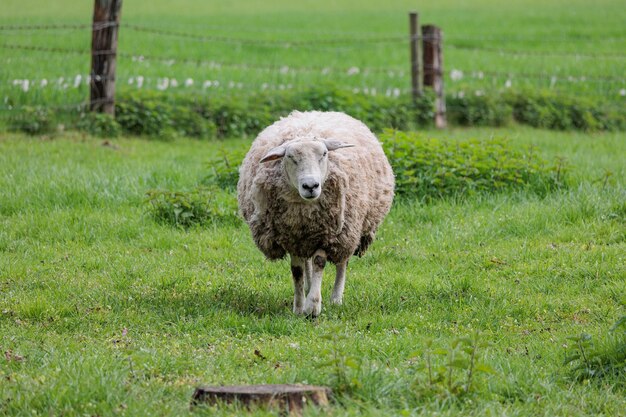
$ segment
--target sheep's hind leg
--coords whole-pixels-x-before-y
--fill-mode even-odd
[[[336,277],[331,297],[331,303],[339,305],[343,304],[342,303],[343,295],[345,284],[345,277],[348,261],[349,260],[345,260],[336,264]]]
[[[304,312],[309,315],[316,317],[320,314],[322,305],[321,288],[323,273],[327,257],[325,251],[321,250],[317,250],[312,259],[312,272],[310,282],[310,287],[309,292],[305,301]]]
[[[308,292],[310,288],[313,271],[313,258],[311,257],[312,258],[307,258],[305,261],[305,271],[304,276],[305,280],[304,289],[305,287],[305,292]]]
[[[296,314],[304,314],[305,292],[305,276],[306,260],[302,258],[291,256],[291,269],[294,286],[294,291],[293,312]]]

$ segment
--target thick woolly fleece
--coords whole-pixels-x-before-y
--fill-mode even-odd
[[[254,141],[240,168],[240,178],[238,184],[238,200],[240,212],[249,226],[255,243],[269,260],[282,259],[286,253],[303,258],[311,258],[317,249],[324,249],[330,262],[336,263],[347,260],[352,254],[362,255],[373,240],[377,229],[390,209],[394,194],[394,175],[380,143],[371,131],[361,122],[343,113],[337,112],[300,112],[296,111],[263,130]],[[260,163],[261,158],[271,149],[294,139],[303,140],[336,139],[356,146],[329,151],[328,175],[322,186],[321,196],[313,202],[303,200],[298,193],[288,182],[282,160]]]

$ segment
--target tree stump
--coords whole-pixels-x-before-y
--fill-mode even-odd
[[[290,416],[300,417],[304,406],[309,403],[322,407],[328,406],[331,393],[330,388],[319,386],[282,384],[279,385],[222,386],[202,387],[196,388],[191,401],[191,408],[202,403],[213,405],[224,403],[229,404],[237,401],[248,408],[253,405],[279,409]]]

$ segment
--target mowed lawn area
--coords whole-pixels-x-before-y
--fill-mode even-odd
[[[268,263],[255,247],[244,222],[231,220],[185,230],[153,221],[144,198],[149,189],[189,190],[203,181],[209,170],[208,162],[223,149],[246,148],[251,140],[158,142],[145,139],[102,140],[69,133],[51,139],[2,134],[0,140],[0,415],[133,416],[242,415],[236,407],[188,409],[192,391],[199,384],[306,383],[332,386],[337,395],[329,411],[306,410],[306,415],[484,415],[532,416],[625,415],[624,371],[579,381],[564,360],[575,342],[567,337],[588,333],[597,348],[614,340],[610,329],[624,313],[626,286],[626,135],[551,132],[517,128],[505,130],[480,129],[427,132],[431,136],[453,139],[509,137],[514,148],[533,144],[544,158],[565,157],[569,166],[569,187],[543,197],[520,192],[474,197],[461,202],[441,201],[428,204],[398,199],[370,251],[350,264],[343,307],[329,305],[333,267],[328,268],[323,286],[324,312],[316,321],[291,314],[293,290],[287,261]],[[476,338],[482,343],[475,357],[489,373],[475,370],[469,391],[429,381],[426,350],[433,349],[431,372],[446,363],[458,337]],[[451,368],[454,382],[466,383],[467,363]],[[253,415],[272,414],[266,410],[254,410]]]

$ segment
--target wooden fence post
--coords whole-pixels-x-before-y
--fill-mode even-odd
[[[413,102],[416,102],[418,98],[422,93],[419,72],[420,72],[419,57],[419,37],[418,33],[419,23],[419,15],[415,12],[409,12],[410,48],[411,79],[412,90],[411,88]]]
[[[442,33],[439,27],[432,25],[426,25],[422,27],[423,51],[424,86],[432,87],[436,95],[435,104],[436,108],[435,117],[435,125],[438,129],[446,127],[446,110],[443,81],[443,64],[442,41]]]
[[[92,34],[92,54],[90,80],[90,110],[107,113],[114,116],[115,108],[114,98],[115,94],[115,76],[119,21],[121,12],[122,0],[95,0],[94,8]]]

